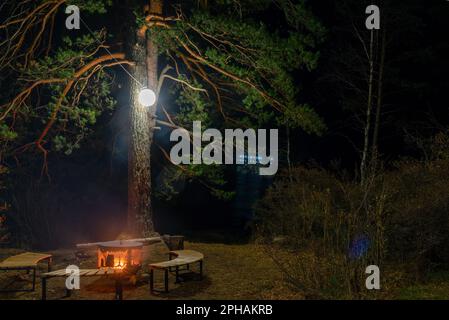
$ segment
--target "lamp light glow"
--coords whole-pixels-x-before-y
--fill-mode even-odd
[[[148,107],[153,106],[156,102],[156,95],[154,91],[150,89],[146,88],[143,88],[139,93],[138,99],[140,104],[146,107]]]

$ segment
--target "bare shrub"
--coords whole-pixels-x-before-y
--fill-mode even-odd
[[[269,245],[270,254],[286,276],[287,281],[310,296],[327,298],[336,297],[360,297],[362,286],[364,289],[364,269],[369,264],[379,265],[382,261],[385,249],[384,224],[388,198],[383,174],[372,175],[363,186],[333,175],[323,169],[297,167],[271,187],[262,201],[260,201],[256,209],[259,221],[256,228],[259,241]],[[282,243],[273,243],[273,239],[282,239]],[[286,258],[285,252],[290,252],[290,258]]]
[[[449,241],[448,233],[449,225],[449,195],[447,187],[447,182],[449,178],[449,161],[444,158],[427,162],[407,161],[402,161],[397,164],[397,169],[388,176],[388,183],[395,192],[392,204],[392,213],[391,220],[387,228],[389,247],[388,254],[390,258],[404,262],[412,262],[412,267],[416,271],[416,275],[419,279],[425,274],[432,260],[438,262],[449,262],[449,257],[446,248]]]
[[[447,267],[449,263],[449,195],[447,184],[449,177],[449,134],[441,133],[426,142],[425,160],[400,160],[388,171],[371,168],[363,184],[336,175],[319,168],[296,167],[279,178],[256,207],[258,221],[256,228],[257,240],[269,246],[267,251],[283,272],[287,282],[311,296],[364,298],[369,297],[379,297],[379,293],[368,294],[364,287],[366,276],[364,272],[366,265],[377,264],[382,270],[382,286],[391,290],[401,281],[419,280],[423,279],[430,267],[436,264]],[[399,266],[404,273],[390,270],[392,265]],[[403,273],[413,275],[407,280]]]

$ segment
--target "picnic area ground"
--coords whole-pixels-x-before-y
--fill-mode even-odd
[[[192,242],[185,242],[185,248],[196,250],[204,254],[204,277],[202,281],[195,280],[195,276],[191,274],[186,274],[184,281],[178,284],[174,284],[174,276],[170,276],[170,292],[151,295],[149,291],[148,281],[144,274],[136,285],[126,284],[124,288],[123,298],[127,300],[158,299],[304,299],[301,294],[291,289],[283,282],[282,275],[275,266],[272,260],[266,255],[261,247],[253,244],[235,244]],[[97,277],[81,278],[81,290],[77,290],[71,297],[65,297],[65,278],[54,278],[49,280],[47,286],[47,299],[54,300],[110,300],[114,298],[114,283],[112,279]],[[449,299],[449,274],[433,274],[423,283],[402,288],[393,294],[390,298],[399,299]],[[73,249],[61,249],[52,251],[53,257],[53,270],[62,269],[71,264],[77,265],[81,268],[95,268],[97,259],[95,250],[88,251],[89,257],[82,260],[77,259]],[[1,271],[0,276],[0,287],[17,288],[31,288],[31,277],[22,272],[11,271],[7,272]],[[167,260],[167,249],[163,243],[147,246],[144,253],[144,258],[148,263]],[[40,299],[41,291],[39,280],[35,292],[0,293],[0,299],[22,299],[27,300]],[[23,252],[24,250],[0,248],[0,261],[11,255]],[[163,288],[163,272],[155,272],[155,288]],[[39,269],[45,273],[45,263]],[[196,270],[197,266],[193,265],[191,270]]]

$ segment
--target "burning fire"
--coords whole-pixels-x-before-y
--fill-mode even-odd
[[[116,252],[115,256],[114,254],[113,256],[114,258],[113,267],[115,268],[122,269],[126,266],[127,262],[126,255],[125,257],[126,253],[121,252]],[[120,253],[118,254],[116,253]]]
[[[133,266],[140,265],[141,261],[141,250],[139,249],[115,250],[110,248],[107,250],[98,249],[98,268],[112,267],[116,269],[120,269],[121,270]]]

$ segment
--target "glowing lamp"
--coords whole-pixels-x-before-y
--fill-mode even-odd
[[[154,91],[150,89],[146,88],[143,88],[139,93],[138,99],[140,104],[146,107],[148,107],[153,106],[156,102],[156,95]]]

